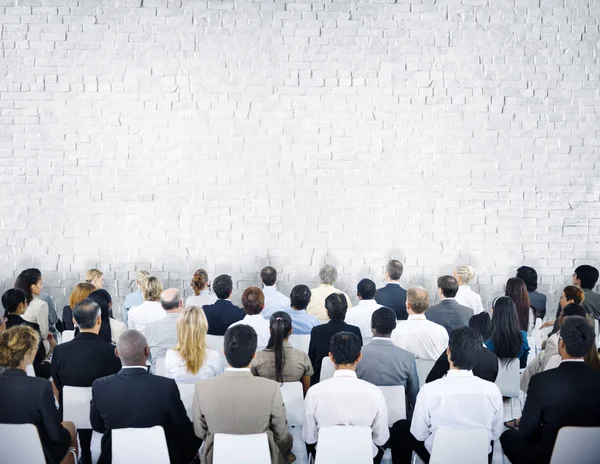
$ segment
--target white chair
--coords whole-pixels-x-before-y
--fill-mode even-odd
[[[90,421],[90,402],[92,398],[92,391],[91,387],[80,387],[64,386],[62,391],[63,405],[63,421],[72,421],[77,429],[92,429]]]
[[[335,371],[335,367],[333,363],[328,356],[327,356],[323,358],[320,373],[320,382],[322,382],[328,379],[333,377]]]
[[[35,377],[35,371],[32,364],[30,364],[26,366],[26,370],[27,376],[34,377]]]
[[[308,334],[299,335],[291,334],[289,338],[289,342],[293,347],[306,353],[308,353],[309,346],[310,342],[310,335]]]
[[[597,464],[600,458],[600,427],[562,427],[559,431],[554,446],[550,464],[569,464],[573,463],[582,464]]]
[[[64,330],[61,335],[61,343],[65,343],[70,341],[73,340],[75,332],[73,331],[75,330]]]
[[[280,387],[286,411],[287,420],[289,426],[302,426],[304,413],[304,399],[303,388],[301,382],[285,382]]]
[[[536,340],[534,337],[527,337],[527,342],[530,348],[527,359],[527,365],[529,365],[537,355]]]
[[[343,426],[333,426],[329,427],[322,427],[319,431],[316,453],[316,459],[315,464],[364,464],[373,462],[373,452],[372,431],[370,427]]]
[[[406,419],[406,409],[405,386],[377,386],[382,391],[387,405],[388,415],[388,427],[392,427],[394,423],[399,420]]]
[[[499,360],[499,368],[497,377],[495,383],[498,386],[503,397],[510,397],[511,417],[515,417],[513,410],[513,399],[517,398],[521,404],[520,393],[520,363],[518,357],[506,365],[503,365]]]
[[[433,367],[436,361],[432,360],[420,359],[416,359],[417,372],[419,379],[419,389],[426,383],[426,379]]]
[[[116,429],[112,430],[112,460],[113,464],[121,464],[142,463],[149,464],[165,464],[170,462],[166,440],[163,428],[160,426],[156,426],[149,428],[132,428]]]
[[[464,429],[459,429],[437,428],[435,434],[430,460],[430,464],[482,464],[488,462],[488,452],[490,444],[488,430],[482,428]]]
[[[594,319],[594,325],[596,336],[596,346],[599,347],[600,345],[600,332],[599,321],[596,319]]]
[[[155,375],[160,376],[166,377],[165,358],[163,357],[158,357],[160,358],[156,358],[156,364]]]
[[[224,336],[208,335],[207,333],[206,338],[206,344],[208,348],[214,350],[218,352],[222,359],[223,365],[224,367],[229,366],[225,356],[224,351]]]
[[[4,462],[25,463],[46,463],[43,450],[37,429],[33,424],[0,424],[0,434],[3,443],[0,461]]]
[[[185,407],[188,417],[193,421],[192,410],[193,400],[195,388],[195,384],[187,384],[178,382],[177,385],[179,389],[181,399]]]
[[[213,464],[270,464],[271,460],[268,439],[266,433],[245,435],[235,435],[216,433],[214,437]]]

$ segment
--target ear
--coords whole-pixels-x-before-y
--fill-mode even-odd
[[[77,325],[77,323],[74,317],[73,316],[72,321],[74,326],[76,327]]]
[[[184,304],[183,299],[180,299],[179,304],[179,308],[183,308]]]
[[[114,352],[116,357],[119,358],[120,358],[117,348],[115,348]]]
[[[329,352],[328,356],[332,363],[335,364],[335,361],[333,356],[331,352]]]
[[[361,362],[362,358],[362,352],[360,352],[357,359],[355,364],[357,364]]]
[[[446,354],[448,358],[449,362],[451,358],[451,353],[449,347],[447,347],[446,350]]]
[[[149,357],[150,353],[149,347],[147,345],[144,349],[144,353],[146,357]]]

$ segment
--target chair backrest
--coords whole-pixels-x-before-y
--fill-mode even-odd
[[[45,459],[43,450],[37,429],[33,424],[0,424],[0,434],[2,441],[1,462],[27,463],[44,463]]]
[[[207,333],[206,338],[206,344],[208,348],[214,350],[218,352],[222,359],[223,365],[224,367],[229,366],[225,356],[224,351],[224,336],[208,335]]]
[[[370,427],[343,426],[333,426],[329,427],[323,427],[319,429],[315,464],[359,464],[373,462],[373,454],[372,431]]]
[[[156,359],[155,375],[160,376],[166,377],[165,357],[160,357]]]
[[[32,364],[30,364],[26,366],[26,370],[27,376],[34,377],[35,377],[35,371]]]
[[[156,426],[149,428],[132,428],[116,429],[112,430],[112,464],[128,464],[136,462],[143,463],[166,463],[170,462],[166,440],[163,428],[160,426]]]
[[[392,427],[394,423],[399,420],[406,419],[406,407],[405,386],[377,386],[382,392],[386,401],[388,413],[388,427]]]
[[[280,387],[286,411],[287,421],[289,426],[301,426],[303,422],[304,408],[304,401],[303,388],[301,382],[285,382]]]
[[[503,396],[510,397],[518,397],[520,390],[520,375],[519,371],[520,365],[519,359],[516,358],[506,365],[503,365],[499,360],[499,371],[495,383],[499,388]]]
[[[192,410],[193,400],[195,389],[195,384],[177,383],[180,394],[181,399],[185,407],[188,417],[193,421]]]
[[[75,332],[73,331],[75,330],[64,330],[61,335],[61,343],[65,343],[70,341],[73,340]]]
[[[420,359],[416,359],[417,372],[419,379],[419,385],[420,389],[426,382],[426,379],[433,367],[436,361],[432,360]]]
[[[266,433],[245,435],[235,435],[216,433],[214,437],[213,464],[270,464],[271,460],[268,439]]]
[[[600,427],[562,427],[559,431],[555,443],[550,464],[568,464],[572,463],[583,464],[597,464],[600,458]]]
[[[73,422],[77,429],[91,429],[92,427],[90,421],[90,402],[92,398],[92,391],[91,387],[80,387],[64,386],[62,391],[63,407],[63,420]]]
[[[529,365],[537,355],[536,340],[534,337],[527,337],[527,342],[530,348],[527,359],[527,365]]]
[[[488,430],[482,428],[462,429],[436,428],[430,460],[430,464],[451,464],[455,463],[468,464],[480,464],[488,462],[488,451],[490,444]]]
[[[310,334],[297,335],[293,334],[289,338],[289,342],[293,347],[306,353],[308,353],[309,346],[310,342]]]
[[[335,366],[328,356],[327,356],[323,358],[320,373],[320,382],[321,382],[333,377],[335,370]]]

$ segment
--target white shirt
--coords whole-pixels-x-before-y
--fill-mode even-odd
[[[503,401],[499,388],[493,383],[479,378],[473,375],[472,371],[450,369],[445,377],[424,385],[419,391],[412,419],[410,431],[417,440],[425,442],[426,448],[431,454],[435,433],[438,428],[483,428],[488,430],[489,441],[498,439],[504,430],[503,421]]]
[[[230,327],[241,324],[248,325],[252,327],[256,331],[257,335],[257,351],[264,350],[268,343],[270,336],[270,325],[269,321],[263,318],[262,313],[255,315],[247,315],[240,321],[238,321],[230,325]]]
[[[210,305],[214,304],[217,300],[217,296],[213,294],[206,290],[202,290],[199,295],[192,295],[186,299],[186,306],[196,306],[201,308],[205,305]]]
[[[348,309],[345,319],[345,323],[359,327],[363,341],[365,338],[369,339],[373,337],[371,326],[372,313],[382,306],[373,299],[369,300],[359,300],[359,303],[355,307]]]
[[[165,317],[166,313],[158,301],[144,301],[141,305],[133,307],[128,311],[128,328],[131,330],[136,330],[144,334],[146,326],[149,322],[157,321]]]
[[[351,370],[336,370],[333,377],[311,387],[308,391],[305,399],[302,435],[305,442],[312,445],[317,442],[319,428],[338,425],[363,426],[372,428],[372,438],[375,445],[382,446],[389,438],[387,406],[385,400],[379,388],[365,381],[358,379],[355,372]],[[377,448],[373,445],[373,456],[377,455]]]
[[[431,321],[427,320],[424,314],[413,314],[408,316],[407,320],[397,322],[396,328],[391,335],[391,339],[395,345],[412,353],[419,359],[433,360],[437,360],[441,354],[448,346],[449,338],[448,333],[444,327]]]
[[[291,310],[291,303],[289,298],[281,292],[277,291],[275,285],[271,286],[264,286],[263,291],[265,299],[265,303],[264,308],[261,314],[265,319],[269,319],[274,312],[281,311],[285,312]]]
[[[467,285],[461,285],[454,299],[460,304],[467,307],[473,309],[474,314],[478,314],[484,311],[482,301],[480,295],[475,292]]]
[[[204,362],[198,372],[194,374],[189,372],[185,362],[181,357],[179,353],[171,349],[166,352],[165,361],[165,373],[166,377],[174,379],[176,382],[193,384],[199,381],[218,376],[223,372],[222,360],[218,352],[215,350],[206,349]]]
[[[112,318],[109,318],[109,323],[111,330],[111,341],[115,346],[121,334],[127,330],[127,326],[122,322]]]

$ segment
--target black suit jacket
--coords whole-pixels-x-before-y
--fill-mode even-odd
[[[171,464],[187,464],[198,451],[202,441],[195,436],[193,426],[187,415],[179,394],[179,390],[174,380],[149,374],[145,368],[123,368],[119,373],[98,379],[92,384],[92,396],[90,418],[93,430],[104,434],[102,440],[102,452],[98,464],[112,463],[111,448],[111,431],[120,428],[147,428],[159,425],[164,428]]]
[[[397,320],[405,320],[409,317],[406,308],[406,301],[407,291],[398,285],[396,284],[389,283],[384,287],[378,290],[375,299],[378,304],[388,307],[395,311]]]
[[[60,463],[67,453],[71,440],[70,434],[61,424],[59,413],[56,408],[51,383],[45,379],[34,377],[29,377],[24,371],[17,369],[6,369],[0,376],[0,423],[17,424],[24,424],[29,423],[35,425],[39,434],[46,458],[47,463]]]
[[[72,313],[72,309],[68,305],[63,307],[62,315],[63,331],[66,330],[75,330],[75,328],[72,319],[73,317]]]
[[[224,335],[229,326],[234,323],[243,319],[246,315],[244,310],[235,305],[229,300],[218,299],[214,304],[202,306],[207,318],[208,324],[208,334],[221,336]]]
[[[481,352],[475,361],[475,365],[473,369],[473,374],[478,377],[486,381],[495,382],[498,374],[499,366],[499,361],[497,357],[492,351],[487,348],[482,346]],[[446,352],[444,351],[438,359],[427,377],[426,382],[427,383],[437,380],[445,376],[450,368]]]
[[[443,326],[448,331],[449,335],[454,329],[468,326],[470,318],[474,315],[474,311],[470,308],[459,304],[456,300],[447,298],[442,300],[436,305],[430,307],[426,310],[425,315],[427,319]]]
[[[345,331],[353,333],[359,337],[362,343],[362,336],[359,328],[348,324],[343,321],[336,321],[330,320],[328,323],[313,327],[311,333],[308,353],[314,370],[314,374],[311,378],[311,385],[318,383],[320,379],[320,374],[322,359],[329,355],[329,342],[333,335]]]

